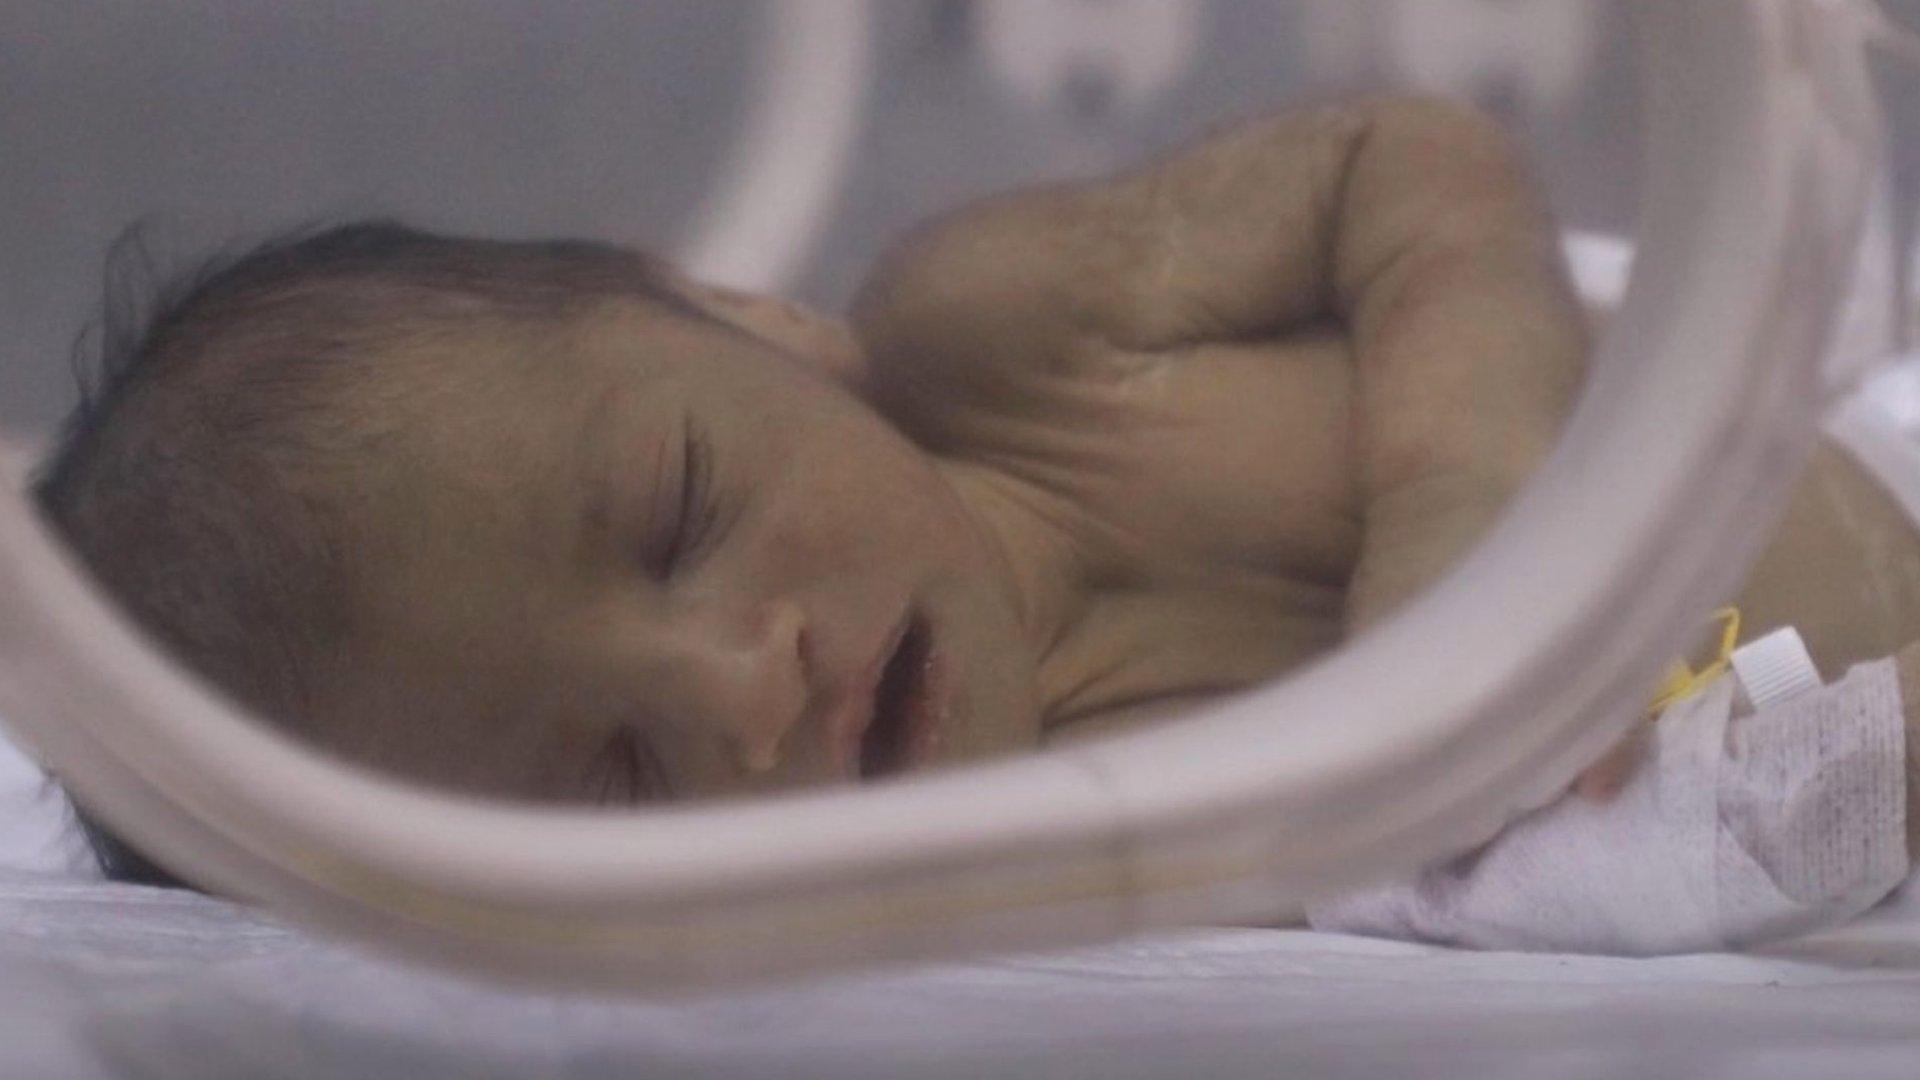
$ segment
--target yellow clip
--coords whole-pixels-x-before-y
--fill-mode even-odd
[[[1698,671],[1691,669],[1685,661],[1677,660],[1666,670],[1647,709],[1648,717],[1657,716],[1673,703],[1692,695],[1727,671],[1739,637],[1741,618],[1738,608],[1726,607],[1713,613],[1712,618],[1723,624],[1716,657]]]

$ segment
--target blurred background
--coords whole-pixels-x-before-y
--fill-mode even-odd
[[[788,137],[821,145],[778,167],[813,170],[793,186],[825,185],[819,199],[795,198],[789,256],[757,282],[819,305],[842,305],[878,249],[917,220],[972,197],[1034,180],[1111,171],[1218,123],[1380,80],[1478,98],[1523,131],[1568,225],[1627,233],[1634,201],[1636,105],[1622,5],[1602,0],[940,0],[799,0],[839,44],[799,39],[770,2],[691,0],[278,0],[7,0],[0,19],[0,438],[31,448],[73,402],[72,343],[101,306],[105,252],[124,228],[142,222],[160,275],[293,227],[371,216],[485,236],[593,236],[684,255],[713,217],[758,101],[793,92],[766,61],[785,45],[814,82],[844,80],[855,95],[788,125]],[[1908,79],[1899,106],[1913,131],[1917,95]],[[1920,0],[1896,0],[1903,18],[1920,17]],[[1905,171],[1912,177],[1920,145],[1907,145]]]

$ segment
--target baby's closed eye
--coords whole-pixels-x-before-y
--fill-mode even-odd
[[[647,569],[656,581],[666,582],[690,565],[694,558],[710,548],[717,520],[714,486],[714,448],[711,440],[691,416],[684,423],[677,451],[664,452],[652,491],[643,553]]]

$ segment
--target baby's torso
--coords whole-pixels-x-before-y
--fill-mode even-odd
[[[1025,365],[1000,395],[970,395],[971,404],[944,407],[938,438],[943,453],[969,458],[1051,494],[1097,559],[1094,580],[1064,635],[1041,663],[1041,690],[1055,722],[1110,715],[1140,703],[1241,686],[1284,672],[1339,643],[1345,591],[1358,554],[1361,527],[1354,494],[1352,363],[1344,338],[1332,332],[1290,339],[1205,346],[1144,356],[1097,348],[1047,365]],[[1883,487],[1846,452],[1826,442],[1810,463],[1764,553],[1736,599],[1753,634],[1787,623],[1798,627],[1827,677],[1920,639],[1920,530]]]

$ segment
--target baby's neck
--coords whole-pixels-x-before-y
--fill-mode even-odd
[[[1031,484],[975,462],[942,459],[937,464],[999,560],[1001,573],[1034,657],[1041,657],[1062,635],[1085,601],[1088,563],[1083,543],[1075,537],[1071,512]]]

